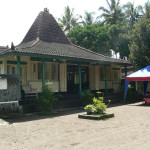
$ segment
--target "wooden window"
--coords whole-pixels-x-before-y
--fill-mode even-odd
[[[10,65],[7,65],[7,74],[10,74]]]
[[[41,80],[42,80],[42,64],[40,63],[38,63],[38,79]]]
[[[51,64],[50,63],[46,63],[45,66],[45,79],[47,80],[51,80]]]
[[[58,64],[51,64],[51,80],[58,80]]]
[[[16,73],[15,68],[16,67],[12,67],[12,74],[15,74]]]
[[[102,67],[104,66],[100,67],[100,80],[104,80],[104,67]]]
[[[114,83],[118,83],[120,78],[119,77],[120,74],[118,70],[114,70]]]
[[[36,70],[36,64],[33,64],[33,71],[35,74]]]
[[[16,74],[17,73],[16,68],[16,66],[8,65],[7,66],[7,74]]]
[[[45,63],[45,79],[48,80],[58,80],[58,64],[56,64],[50,63],[52,64],[48,63]],[[42,80],[42,65],[40,62],[38,65],[38,79],[41,80]]]
[[[110,80],[111,80],[111,67],[107,67],[107,79]]]

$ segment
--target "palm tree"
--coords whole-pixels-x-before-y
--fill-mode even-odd
[[[147,2],[147,4],[146,2],[144,7],[141,6],[141,9],[142,15],[149,19],[150,19],[150,4],[149,0]]]
[[[131,26],[132,29],[136,21],[140,19],[141,17],[142,7],[143,6],[139,5],[136,7],[134,7],[134,3],[129,2],[123,6],[123,8],[125,12],[125,16],[128,20],[129,18],[129,23]]]
[[[74,16],[74,9],[70,9],[70,7],[68,6],[66,7],[65,8],[65,13],[63,17],[61,18],[63,19],[59,18],[58,20],[60,25],[63,29],[65,31],[71,30],[71,29],[79,24],[77,22],[78,20],[79,19]]]
[[[94,24],[94,19],[93,15],[96,13],[92,12],[89,12],[85,11],[85,15],[83,19],[82,18],[82,16],[79,17],[83,20],[82,21],[81,24],[83,24],[83,26],[90,25]]]
[[[103,11],[103,12],[100,17],[103,17],[104,19],[103,23],[107,23],[112,25],[113,24],[117,24],[117,23],[122,21],[123,19],[123,14],[121,10],[120,4],[120,0],[106,0],[107,4],[109,8],[109,9],[104,8],[103,6],[98,9],[102,11]]]

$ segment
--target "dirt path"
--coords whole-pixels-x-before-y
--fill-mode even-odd
[[[80,110],[71,110],[61,116],[54,117],[50,117],[36,116],[36,115],[24,117],[18,120],[13,120],[12,124],[0,120],[0,150],[150,150],[150,107],[142,106],[141,103],[136,103],[134,104],[126,105],[109,108],[108,111],[115,113],[115,117],[108,120],[102,121],[98,121],[79,119],[77,118],[78,114],[81,114]]]

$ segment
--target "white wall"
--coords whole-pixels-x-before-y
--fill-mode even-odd
[[[7,79],[1,79],[0,77],[0,90],[4,90],[7,89]]]

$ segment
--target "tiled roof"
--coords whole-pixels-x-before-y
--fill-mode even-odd
[[[41,41],[51,43],[53,42],[58,43],[70,44],[70,42],[65,35],[58,24],[54,18],[48,11],[46,11],[42,12],[44,11],[40,12],[38,16],[35,20],[33,24],[29,30],[25,37],[21,43],[25,43],[36,40],[37,36]]]
[[[8,46],[0,46],[0,50],[7,49],[8,49]]]
[[[0,54],[7,51],[5,50],[8,50],[8,46],[0,46]]]
[[[129,63],[129,62],[122,60],[111,58],[94,52],[77,46],[72,44],[53,43],[51,43],[43,42],[39,40],[40,41],[35,42],[33,46],[32,44],[32,47],[30,42],[28,43],[28,47],[24,48],[24,45],[20,45],[23,47],[19,47],[14,51],[19,52],[27,53],[38,54],[43,54],[47,55],[56,56],[72,58],[82,59],[89,60],[99,61],[108,62],[125,63]]]
[[[64,57],[69,59],[74,58],[79,60],[79,61],[84,59],[85,60],[92,62],[99,61],[100,63],[102,62],[113,63],[126,64],[130,64],[130,62],[123,60],[116,59],[105,56],[75,45],[70,42],[65,35],[52,15],[47,11],[43,11],[42,13],[41,11],[31,27],[23,40],[14,50],[8,49],[2,52],[0,52],[0,54],[4,54],[6,53],[13,52],[29,54],[39,54],[44,55],[64,58]]]

